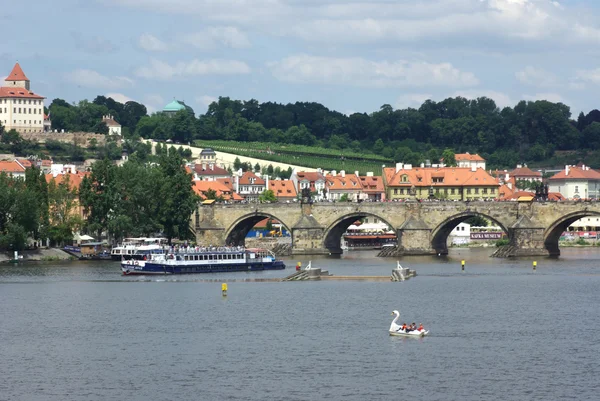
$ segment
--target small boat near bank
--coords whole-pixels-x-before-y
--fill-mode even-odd
[[[189,247],[165,252],[157,249],[139,250],[128,260],[122,259],[121,264],[121,269],[124,275],[155,275],[236,272],[272,270],[280,270],[285,269],[284,261],[276,259],[273,253],[265,249],[237,247],[211,247],[207,248]]]

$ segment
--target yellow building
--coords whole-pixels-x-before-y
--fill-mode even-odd
[[[394,200],[419,199],[426,199],[432,196],[438,199],[459,200],[463,201],[470,200],[489,200],[497,198],[499,185],[493,177],[481,168],[441,167],[415,167],[398,163],[395,167],[383,168],[383,176],[386,189],[387,199]]]

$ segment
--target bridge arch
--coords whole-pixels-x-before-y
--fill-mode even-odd
[[[330,254],[342,254],[341,241],[342,237],[350,225],[359,219],[367,217],[375,217],[387,225],[396,233],[396,228],[385,219],[376,214],[367,212],[355,212],[346,214],[336,220],[326,228],[323,238],[324,238],[323,243],[324,248],[328,250]]]
[[[487,214],[475,211],[466,211],[447,218],[436,227],[432,232],[431,236],[432,240],[431,245],[437,254],[446,255],[448,254],[448,249],[447,245],[448,237],[455,228],[459,224],[473,217],[482,217],[493,222],[497,225],[510,237],[510,232],[505,225]]]
[[[240,217],[236,221],[230,225],[225,234],[225,244],[237,246],[241,245],[245,245],[245,239],[250,230],[259,222],[267,218],[273,219],[279,221],[291,235],[293,235],[291,229],[279,218],[269,213],[261,212],[253,212]]]
[[[563,232],[567,230],[568,227],[576,221],[582,218],[592,216],[600,216],[600,212],[590,211],[586,210],[574,212],[562,216],[547,228],[544,234],[544,246],[551,256],[560,256],[559,240]]]

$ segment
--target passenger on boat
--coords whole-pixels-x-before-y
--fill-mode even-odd
[[[411,325],[410,330],[413,331],[417,330],[416,322],[415,324],[414,321]]]
[[[422,323],[420,323],[418,329],[420,331],[424,331],[424,327]]]
[[[407,327],[406,323],[403,323],[401,329],[402,330],[407,331]]]

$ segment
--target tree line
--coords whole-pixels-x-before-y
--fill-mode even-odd
[[[150,236],[158,234],[164,235],[170,241],[174,238],[187,239],[191,237],[190,219],[199,199],[192,189],[192,177],[186,172],[183,158],[175,148],[161,150],[158,155],[159,163],[143,163],[132,159],[119,167],[107,159],[96,162],[88,175],[84,176],[79,187],[73,187],[68,179],[48,182],[37,167],[27,168],[25,179],[11,177],[4,172],[0,173],[0,250],[23,250],[30,239],[39,244],[49,239],[52,245],[65,245],[73,241],[73,233],[78,231],[92,235],[99,239],[106,233],[112,239],[119,239],[130,236]]]
[[[73,131],[82,128],[92,131],[103,114],[111,114],[123,125],[125,136],[149,138],[165,141],[188,143],[196,139],[212,140],[253,141],[304,145],[360,152],[369,151],[393,161],[417,164],[429,160],[435,164],[442,156],[443,149],[451,149],[456,153],[478,153],[488,160],[489,167],[508,168],[524,162],[536,165],[583,161],[589,164],[600,164],[600,111],[593,110],[572,120],[570,108],[566,104],[546,101],[521,101],[513,107],[499,108],[492,99],[485,97],[470,100],[462,97],[449,98],[439,102],[427,100],[418,108],[395,109],[387,103],[372,113],[355,113],[347,115],[313,102],[280,103],[234,100],[224,96],[210,104],[207,111],[196,118],[192,111],[182,110],[173,115],[158,113],[147,115],[146,107],[136,102],[121,103],[99,95],[94,101],[70,105],[61,99],[55,99],[50,106],[53,128]]]

